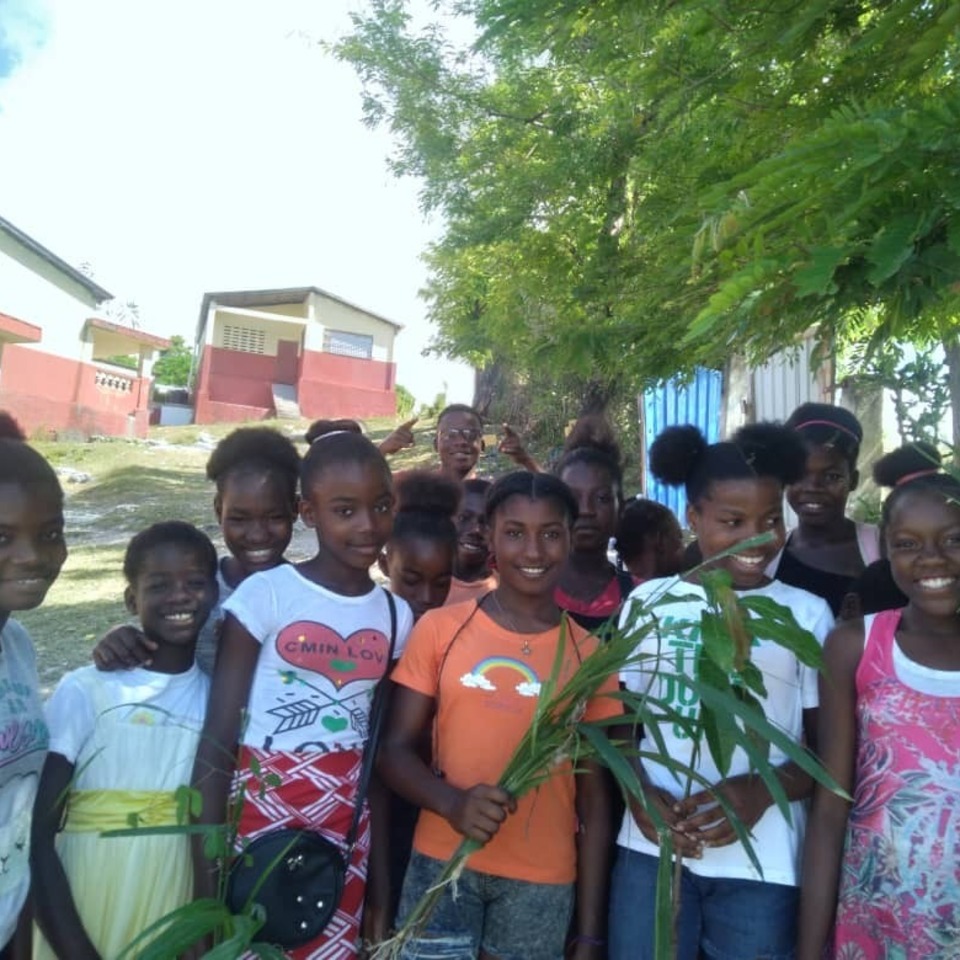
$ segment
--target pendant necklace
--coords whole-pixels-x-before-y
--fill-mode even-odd
[[[528,657],[532,655],[533,651],[527,636],[519,631],[513,618],[506,612],[501,603],[496,590],[491,593],[498,611],[509,627],[514,633],[522,637],[522,641],[520,650],[523,655]]]

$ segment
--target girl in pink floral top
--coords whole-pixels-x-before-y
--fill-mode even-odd
[[[799,960],[818,960],[824,953],[839,960],[943,960],[960,956],[960,480],[939,471],[939,457],[934,449],[919,445],[903,448],[878,461],[873,472],[878,483],[895,488],[884,504],[883,528],[893,578],[910,601],[904,610],[890,610],[839,626],[827,639],[820,697],[820,738],[822,761],[853,799],[852,805],[822,787],[816,790],[807,832],[801,902]]]

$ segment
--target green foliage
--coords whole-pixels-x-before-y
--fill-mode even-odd
[[[131,355],[114,355],[102,358],[102,362],[133,370],[137,370],[139,365],[139,359]]]
[[[416,400],[413,394],[406,388],[398,383],[395,387],[396,404],[397,416],[402,420],[407,420],[412,416],[416,404]]]
[[[183,336],[175,335],[170,338],[170,347],[161,352],[153,367],[152,375],[155,383],[173,386],[187,386],[189,382],[193,356],[192,350],[185,342]]]
[[[959,6],[949,0],[794,0],[648,3],[565,0],[467,0],[432,4],[433,22],[416,22],[404,0],[371,0],[335,53],[355,66],[363,84],[366,122],[389,127],[396,139],[393,172],[420,177],[422,206],[445,215],[446,232],[429,252],[428,298],[439,350],[480,365],[499,360],[525,376],[544,372],[636,387],[700,364],[717,367],[734,351],[760,359],[819,322],[824,338],[848,339],[858,311],[874,309],[884,335],[920,342],[955,335],[960,291],[960,178],[955,161],[960,145],[960,86],[956,82]]]
[[[444,389],[436,395],[432,403],[426,404],[422,404],[418,412],[419,417],[425,419],[435,419],[444,408],[448,405],[447,401],[446,384],[444,384]]]
[[[943,424],[951,403],[947,369],[942,348],[939,344],[915,347],[891,340],[876,340],[866,345],[857,345],[847,351],[843,365],[848,377],[858,383],[882,388],[888,391],[893,400],[900,442],[905,443],[922,440],[941,446],[950,441],[943,433]]]

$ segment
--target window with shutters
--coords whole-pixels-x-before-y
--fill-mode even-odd
[[[265,331],[261,329],[251,328],[233,325],[223,325],[223,347],[232,350],[264,355],[265,349]]]

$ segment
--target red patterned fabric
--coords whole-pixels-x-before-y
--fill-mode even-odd
[[[268,752],[242,747],[237,767],[236,788],[245,781],[247,789],[239,826],[239,836],[252,839],[269,830],[280,827],[306,828],[317,831],[342,847],[353,817],[354,802],[363,753],[359,749],[330,753],[302,753]],[[347,960],[359,955],[360,928],[364,899],[370,838],[369,811],[365,808],[361,820],[357,840],[349,866],[341,903],[323,934],[305,946],[285,952],[291,960]],[[259,782],[251,771],[251,758],[256,758],[263,776],[271,772],[280,778],[280,787],[266,787],[263,797],[259,796]]]

